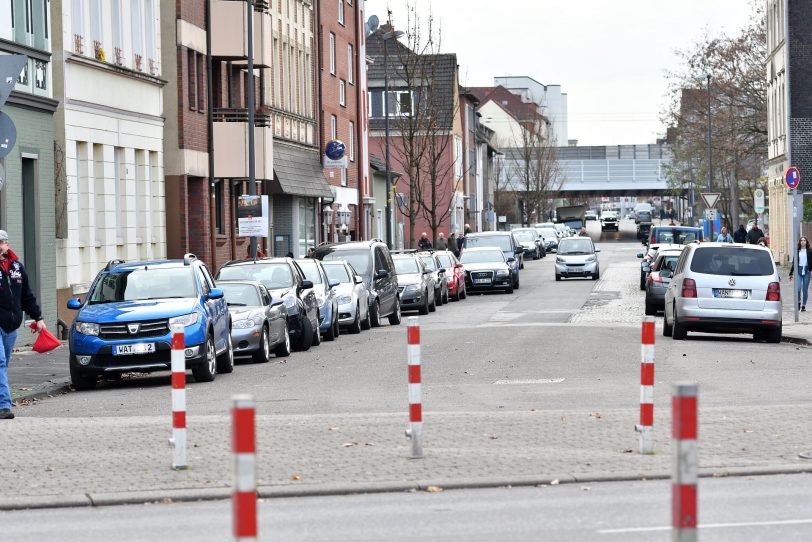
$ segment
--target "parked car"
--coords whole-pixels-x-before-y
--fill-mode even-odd
[[[704,242],[704,234],[702,229],[697,227],[679,226],[655,226],[650,229],[648,237],[643,242],[643,244],[667,244],[684,245],[693,242]]]
[[[464,237],[463,251],[468,248],[496,247],[501,249],[505,256],[505,260],[509,262],[512,273],[513,289],[519,289],[519,272],[521,261],[521,257],[524,250],[522,246],[518,244],[511,232],[480,232],[467,235]]]
[[[380,326],[383,318],[387,317],[390,325],[398,325],[401,321],[401,312],[397,276],[392,258],[386,244],[379,240],[338,243],[330,243],[317,246],[314,252],[314,258],[324,261],[347,261],[363,280],[369,292],[369,305],[371,324],[374,328]]]
[[[637,224],[636,234],[638,239],[640,239],[644,245],[647,244],[647,240],[650,234],[652,226],[651,222],[641,222]]]
[[[434,252],[418,252],[417,254],[428,270],[432,273],[435,286],[435,299],[438,306],[448,303],[449,299],[447,282],[446,277],[446,269],[439,260]]]
[[[464,266],[466,287],[472,291],[485,291],[502,290],[509,294],[514,292],[511,266],[513,257],[506,258],[504,252],[495,247],[484,247],[482,248],[471,248],[464,251],[461,256],[461,262]]]
[[[397,254],[393,256],[393,260],[397,275],[399,288],[400,303],[402,310],[418,310],[421,315],[436,311],[435,285],[432,273],[425,266],[419,257],[414,254]]]
[[[467,297],[465,282],[465,275],[463,266],[451,251],[436,251],[435,253],[446,270],[447,289],[449,297],[454,300],[458,301]]]
[[[329,280],[320,262],[312,258],[296,259],[296,261],[306,278],[312,282],[319,309],[319,330],[324,340],[333,341],[340,335],[337,297],[334,293],[333,289],[339,282]]]
[[[292,258],[263,258],[256,260],[241,260],[228,262],[221,267],[217,275],[217,280],[255,280],[264,285],[274,298],[281,298],[287,313],[288,330],[295,350],[307,351],[311,346],[320,344],[321,338],[319,331],[319,308],[312,282],[305,277],[302,271]]]
[[[546,254],[546,248],[544,244],[543,238],[535,228],[518,228],[513,230],[513,234],[519,244],[521,244],[524,249],[523,255],[527,254],[531,255],[533,260],[542,259]]]
[[[251,355],[255,362],[268,362],[272,353],[279,357],[288,357],[291,352],[291,341],[288,333],[287,312],[284,308],[284,301],[281,297],[274,300],[264,285],[257,281],[220,281],[216,284],[224,293],[231,319],[231,337],[235,355]]]
[[[559,239],[563,237],[555,227],[542,225],[543,226],[536,226],[535,228],[537,232],[542,239],[542,243],[545,249],[545,252],[551,253],[557,251],[558,243]]]
[[[671,336],[676,340],[686,339],[688,332],[699,331],[718,333],[753,333],[754,341],[764,340],[770,343],[780,343],[782,332],[782,306],[779,276],[769,249],[758,245],[750,245],[719,243],[687,244],[680,258],[665,296],[663,336]]]
[[[637,258],[641,259],[640,282],[640,290],[645,290],[646,281],[649,273],[651,265],[654,261],[659,250],[663,248],[668,248],[681,249],[682,245],[672,245],[655,243],[648,246],[645,251],[637,254]]]
[[[585,213],[585,220],[589,221],[590,220],[597,220],[597,213],[593,210],[587,210]]]
[[[558,233],[558,239],[569,236],[573,235],[574,231],[565,224],[563,223],[556,223],[552,225]]]
[[[230,373],[234,367],[229,314],[222,290],[217,288],[206,266],[192,254],[186,254],[181,260],[135,261],[111,260],[97,275],[91,285],[84,302],[75,297],[67,302],[67,309],[79,310],[69,332],[69,367],[72,384],[76,390],[89,390],[96,387],[99,376],[117,377],[126,372],[151,372],[171,369],[171,324],[184,324],[186,366],[191,369],[196,382],[213,381],[217,373]]]
[[[562,278],[576,277],[590,277],[595,280],[599,280],[600,272],[597,254],[600,250],[596,248],[589,237],[570,237],[560,240],[555,266],[555,280],[559,282]]]
[[[322,264],[329,280],[338,282],[334,289],[338,305],[338,322],[340,326],[348,328],[351,333],[358,333],[362,330],[368,330],[371,326],[369,304],[369,292],[364,283],[363,278],[359,276],[349,263],[342,261],[323,261]]]
[[[664,301],[664,297],[677,263],[683,248],[672,248],[668,247],[658,251],[654,260],[649,269],[645,284],[645,315],[655,315],[656,312],[663,309]]]
[[[642,209],[635,212],[635,224],[646,223],[652,223],[652,213],[650,209]]]

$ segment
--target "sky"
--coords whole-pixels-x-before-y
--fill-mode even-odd
[[[735,33],[752,17],[751,0],[498,0],[411,0],[422,14],[432,12],[442,29],[442,52],[457,54],[461,84],[471,86],[493,86],[493,76],[527,75],[544,84],[559,84],[568,95],[569,139],[578,139],[578,145],[652,144],[666,132],[659,118],[666,102],[667,87],[666,72],[679,66],[675,51],[689,47],[707,34]],[[390,8],[396,28],[406,30],[406,0],[366,0],[366,17],[375,13],[383,23]]]

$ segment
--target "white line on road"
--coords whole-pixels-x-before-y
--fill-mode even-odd
[[[562,378],[554,378],[552,379],[537,379],[515,380],[498,380],[493,383],[498,385],[505,384],[511,385],[514,384],[537,384],[560,383],[566,379]]]
[[[753,522],[727,523],[707,524],[700,524],[697,528],[704,529],[733,528],[767,526],[790,525],[812,524],[812,519],[798,519],[796,520],[784,520]],[[636,533],[662,531],[668,531],[673,528],[669,526],[659,526],[661,527],[639,528],[612,529],[598,530],[598,534],[611,534]]]

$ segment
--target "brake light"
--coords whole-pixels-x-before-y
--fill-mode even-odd
[[[653,236],[651,236],[650,241],[651,244],[654,244],[655,242],[655,237]]]
[[[687,298],[696,298],[697,296],[696,284],[694,280],[689,278],[684,279],[681,292],[681,296]]]
[[[781,301],[780,288],[780,284],[777,282],[773,282],[768,285],[766,301]]]
[[[648,280],[655,282],[662,283],[664,280],[660,277],[658,272],[653,272],[648,275]]]

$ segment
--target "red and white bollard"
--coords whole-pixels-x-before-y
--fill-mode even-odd
[[[422,413],[421,380],[420,333],[419,321],[417,317],[408,317],[407,322],[407,334],[408,384],[410,427],[406,434],[411,440],[411,458],[423,458],[422,441]]]
[[[171,347],[171,377],[172,421],[173,428],[170,443],[174,450],[172,466],[175,469],[187,469],[186,402],[185,329],[184,324],[173,324],[170,329],[172,338]]]
[[[239,542],[257,540],[257,497],[255,475],[255,455],[256,449],[255,426],[255,413],[254,398],[249,395],[235,395],[232,399],[233,403],[232,412],[232,444],[235,462],[235,486],[232,496],[234,537]]]
[[[672,411],[673,418],[672,427],[673,457],[672,484],[672,542],[695,542],[697,538],[698,513],[697,506],[697,484],[698,480],[697,447],[698,424],[697,419],[697,396],[698,386],[694,383],[678,383],[673,386]]]
[[[649,316],[644,318],[642,325],[641,348],[641,378],[640,401],[640,421],[636,428],[640,435],[640,454],[646,454],[654,453],[653,446],[654,391],[654,367],[655,329],[654,318]]]

